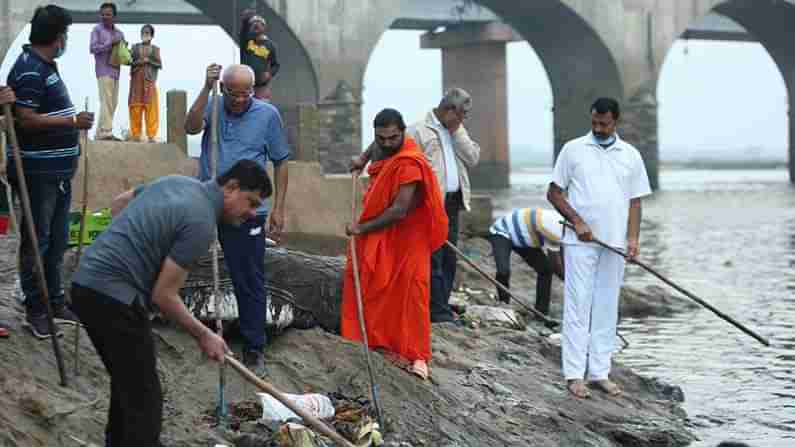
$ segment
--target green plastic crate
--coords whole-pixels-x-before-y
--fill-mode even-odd
[[[84,246],[89,245],[109,226],[112,218],[110,208],[106,208],[101,210],[88,214],[86,221],[83,242]],[[79,212],[71,212],[69,218],[69,246],[77,246],[79,241],[80,224],[82,214]]]

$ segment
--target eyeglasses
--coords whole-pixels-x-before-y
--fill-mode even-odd
[[[253,89],[242,92],[233,92],[226,87],[222,85],[222,91],[224,95],[230,98],[236,100],[245,100],[249,98],[254,95]]]

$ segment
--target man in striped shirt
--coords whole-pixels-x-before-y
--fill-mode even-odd
[[[56,321],[73,324],[77,319],[65,306],[64,293],[61,282],[61,266],[68,239],[68,218],[71,202],[71,181],[76,170],[79,154],[78,134],[80,129],[90,129],[93,124],[93,114],[76,112],[55,60],[66,52],[68,29],[72,22],[70,14],[59,6],[38,7],[31,22],[30,45],[26,45],[9,73],[7,83],[16,93],[15,123],[32,210],[32,218],[37,234],[50,298]],[[20,256],[20,279],[25,299],[27,325],[37,338],[48,338],[52,335],[47,324],[46,311],[35,277],[34,253],[25,222],[20,225],[22,245]],[[14,188],[19,189],[13,159],[9,157],[8,175]]]
[[[562,216],[553,210],[538,208],[515,209],[509,214],[498,219],[490,228],[489,240],[492,246],[497,272],[497,280],[507,288],[510,288],[511,265],[510,260],[511,251],[516,253],[537,272],[535,309],[544,314],[549,314],[551,284],[553,273],[563,280],[564,274],[560,241],[563,233]],[[498,289],[499,300],[505,303],[511,302],[508,294]]]

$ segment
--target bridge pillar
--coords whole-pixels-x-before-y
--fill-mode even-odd
[[[659,186],[659,158],[658,135],[658,102],[654,85],[655,81],[640,89],[622,104],[622,115],[619,125],[619,132],[622,138],[637,148],[643,158],[652,190],[657,190]]]
[[[442,49],[443,88],[459,87],[468,91],[472,96],[474,106],[469,119],[465,124],[472,138],[481,145],[480,163],[469,172],[473,188],[484,189],[505,188],[509,187],[510,162],[508,136],[508,115],[506,49],[506,42],[523,40],[507,25],[501,23],[469,24],[452,27],[441,33],[426,33],[421,38],[421,47],[427,49]]]

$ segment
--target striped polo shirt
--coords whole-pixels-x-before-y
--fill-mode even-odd
[[[38,114],[50,116],[69,117],[76,115],[76,111],[56,65],[43,59],[28,45],[24,45],[22,54],[18,57],[7,78],[7,85],[13,89],[17,97],[16,108],[31,108]],[[75,172],[79,155],[79,131],[73,127],[56,127],[44,130],[24,130],[17,125],[16,130],[24,163],[24,170],[27,175],[39,175],[71,178]]]
[[[490,228],[490,233],[510,239],[514,247],[521,248],[538,248],[550,251],[559,251],[563,230],[563,226],[560,222],[565,219],[557,212],[549,209],[535,208],[513,209],[509,214],[498,219]]]

